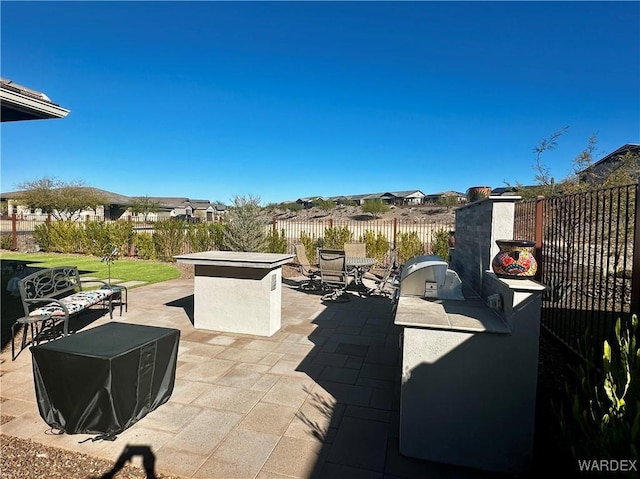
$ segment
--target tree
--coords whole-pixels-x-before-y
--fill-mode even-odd
[[[320,209],[325,212],[329,211],[335,207],[335,203],[332,201],[319,198],[313,201],[313,206],[314,206]]]
[[[150,213],[155,213],[160,211],[160,206],[158,202],[152,199],[148,196],[141,197],[135,198],[133,202],[130,206],[132,213],[137,214],[142,214],[146,223],[147,218]]]
[[[251,196],[235,196],[233,199],[233,205],[229,209],[226,220],[223,241],[223,245],[225,249],[233,251],[252,252],[260,252],[265,250],[266,242],[266,226],[268,222],[258,197]]]
[[[380,215],[389,211],[389,205],[380,199],[374,199],[372,200],[365,200],[362,206],[362,210],[364,213],[368,213],[377,218]]]
[[[82,181],[66,182],[50,177],[44,177],[39,179],[22,183],[18,187],[22,190],[17,199],[20,203],[32,209],[39,209],[46,214],[50,214],[55,218],[61,220],[78,220],[83,210],[95,209],[99,206],[107,204],[108,200],[104,194],[98,190],[88,187]]]
[[[590,168],[593,164],[593,159],[598,140],[596,132],[589,137],[586,147],[573,159],[571,167],[572,172],[566,177],[558,181],[551,175],[549,166],[544,163],[542,157],[545,152],[554,149],[557,145],[559,139],[568,129],[567,125],[552,134],[547,138],[543,138],[533,150],[536,156],[532,167],[535,173],[534,177],[537,183],[534,187],[524,188],[521,183],[516,182],[519,195],[526,199],[532,199],[539,195],[550,197],[562,194],[572,194],[606,188],[629,185],[636,182],[640,172],[640,164],[637,153],[629,152],[617,159],[612,167],[598,172]]]
[[[450,211],[452,207],[453,207],[458,205],[458,199],[457,195],[453,195],[447,194],[449,195],[444,195],[439,198],[437,202],[438,205],[441,206],[446,207],[447,211]]]

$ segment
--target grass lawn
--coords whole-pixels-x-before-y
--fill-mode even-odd
[[[1,261],[16,261],[27,262],[28,267],[43,268],[48,268],[60,266],[76,266],[82,277],[89,276],[107,281],[108,277],[108,263],[100,261],[100,257],[82,255],[25,253],[3,252],[0,256]],[[134,281],[142,281],[148,284],[179,278],[181,274],[180,270],[173,264],[153,261],[139,260],[120,258],[111,263],[111,278],[121,280],[121,282]]]

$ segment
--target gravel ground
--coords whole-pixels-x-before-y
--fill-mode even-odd
[[[32,441],[5,435],[0,435],[0,478],[5,479],[103,479],[152,479],[182,479],[178,476],[161,474],[153,471],[149,475],[141,468],[129,464],[117,470],[113,462],[86,455],[44,446]],[[7,420],[3,417],[3,422]]]

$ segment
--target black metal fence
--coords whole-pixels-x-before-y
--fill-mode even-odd
[[[640,184],[623,186],[545,199],[539,196],[536,200],[523,201],[516,204],[514,224],[514,239],[535,239],[538,264],[537,279],[548,287],[543,300],[542,325],[575,352],[583,356],[585,352],[581,344],[586,339],[592,345],[602,345],[604,339],[615,344],[614,327],[616,320],[629,321],[631,316],[640,313],[640,247],[635,247],[640,241]]]

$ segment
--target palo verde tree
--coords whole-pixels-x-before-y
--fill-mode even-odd
[[[389,205],[380,199],[373,199],[371,200],[365,200],[362,206],[362,212],[370,214],[375,218],[376,218],[382,214],[389,211]]]
[[[439,198],[437,202],[438,206],[441,206],[446,208],[447,212],[449,212],[453,206],[454,207],[455,207],[459,205],[458,199],[457,195],[447,194],[445,194]]]
[[[98,190],[88,187],[82,181],[66,182],[50,177],[45,177],[31,181],[26,181],[17,186],[21,190],[17,200],[23,205],[32,209],[39,209],[45,214],[49,214],[59,220],[78,220],[82,211],[89,209],[95,209],[99,206],[106,204],[108,201],[104,194]]]

